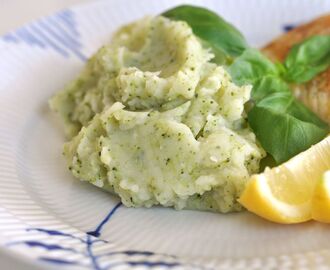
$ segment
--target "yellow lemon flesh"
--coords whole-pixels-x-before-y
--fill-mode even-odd
[[[313,219],[321,222],[330,223],[330,170],[325,173],[324,173],[323,177],[316,185],[314,195],[312,201],[312,217]]]
[[[330,135],[325,139],[281,165],[271,169],[266,168],[265,172],[257,175],[253,175],[248,183],[239,200],[242,205],[250,211],[268,220],[279,223],[297,223],[306,221],[312,219],[312,200],[316,183],[321,179],[324,172],[330,169]]]

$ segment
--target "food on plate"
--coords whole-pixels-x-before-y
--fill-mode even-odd
[[[177,207],[177,209],[188,208],[227,212],[241,209],[241,205],[236,201],[250,174],[258,171],[260,159],[266,155],[257,143],[253,133],[246,123],[246,113],[243,105],[250,99],[251,86],[238,87],[232,82],[229,74],[220,66],[209,61],[214,57],[209,48],[204,48],[185,21],[173,21],[161,16],[153,18],[145,18],[122,28],[116,33],[110,45],[102,48],[92,57],[79,79],[52,99],[52,106],[62,112],[69,107],[72,118],[65,118],[70,130],[73,125],[83,126],[78,135],[65,145],[64,152],[72,173],[77,177],[114,192],[120,196],[126,206],[150,206],[158,204]],[[89,84],[82,86],[81,81]],[[77,105],[72,107],[71,101]]]
[[[248,210],[271,221],[282,223],[296,223],[310,220],[312,217],[318,220],[329,219],[329,213],[324,210],[330,210],[329,181],[325,178],[320,182],[325,171],[330,168],[330,135],[328,137],[304,152],[301,153],[279,166],[270,169],[266,169],[263,173],[252,176],[239,200]]]
[[[257,50],[249,47],[241,33],[233,26],[214,13],[206,9],[192,6],[180,6],[154,17],[147,17],[122,27],[115,33],[110,43],[97,51],[89,60],[80,76],[50,100],[50,106],[61,118],[69,140],[64,146],[64,153],[69,168],[74,176],[118,195],[125,205],[134,207],[159,205],[181,209],[193,209],[226,212],[242,210],[242,205],[237,201],[252,175],[261,171],[260,161],[266,158],[276,165],[284,162],[322,140],[329,132],[328,125],[295,98],[289,89],[292,81],[311,79],[330,65],[325,60],[325,52],[320,55],[316,64],[310,57],[304,57],[305,66],[313,65],[312,71],[301,70],[296,63],[305,47],[314,52],[315,44],[326,43],[323,37],[316,37],[299,45],[289,53],[283,63],[273,63]]]
[[[285,34],[284,34],[267,45],[261,50],[274,61],[283,61],[292,47],[308,38],[317,35],[330,35],[330,15],[325,15],[310,22],[297,27]],[[325,70],[309,81],[292,85],[292,89],[296,97],[317,114],[330,125],[330,69],[323,69]],[[329,47],[329,44],[325,45]]]

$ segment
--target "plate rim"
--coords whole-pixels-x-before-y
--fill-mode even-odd
[[[242,258],[244,259],[234,259],[237,261],[233,263],[231,259],[221,259],[220,265],[217,260],[213,263],[210,264],[221,267],[231,267],[231,269],[239,268],[239,265],[248,261],[259,260],[263,266],[267,265],[267,260],[271,261],[271,266],[274,262],[276,263],[285,261],[289,255],[281,255],[277,256],[254,257],[250,259]],[[12,32],[20,28],[23,28],[29,25],[37,22],[44,18],[48,18],[59,12],[68,10],[74,12],[81,12],[82,9],[87,8],[95,8],[95,6],[101,5],[106,2],[108,3],[114,0],[100,0],[93,2],[86,2],[78,4],[72,5],[64,9],[61,9],[46,16],[42,16],[25,24],[18,28],[9,31],[3,35],[3,37]],[[25,254],[20,252],[14,248],[7,248],[0,244],[0,251],[5,254],[13,255],[16,259],[31,263],[37,266],[41,266],[44,264],[41,264],[31,257]],[[321,256],[329,260],[330,256],[330,249],[323,249],[325,250],[315,251],[300,252],[293,254],[289,254],[299,260],[300,258],[311,257],[319,257],[321,252]],[[180,265],[177,266],[186,266],[190,258],[185,258],[179,257]],[[195,267],[204,268],[208,264],[200,264],[204,261],[203,257],[200,262],[196,263]],[[4,212],[12,214],[10,210],[4,208]],[[250,269],[258,269],[259,262],[257,262],[255,268]],[[52,213],[48,213],[44,210],[47,215],[53,216]],[[75,228],[73,228],[85,234],[87,233]],[[0,49],[3,43],[1,40],[0,45]],[[5,237],[0,235],[0,239]],[[0,210],[1,210],[2,206],[0,203]],[[3,212],[0,211],[0,217]],[[37,205],[34,201],[32,202]],[[0,229],[1,232],[1,226]]]

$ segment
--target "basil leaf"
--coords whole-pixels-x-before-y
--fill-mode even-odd
[[[255,49],[247,49],[243,54],[235,59],[233,63],[229,66],[228,70],[231,75],[234,82],[239,85],[252,84],[253,86],[252,93],[251,93],[253,101],[258,101],[268,95],[272,93],[279,92],[291,92],[286,82],[281,79],[280,75],[282,72],[283,67],[281,65],[277,65],[273,63],[261,53]]]
[[[222,61],[226,55],[227,58],[239,56],[248,46],[244,37],[235,27],[227,22],[215,13],[205,8],[186,5],[182,5],[169,10],[163,13],[162,15],[171,19],[184,21],[188,23],[192,29],[195,35],[202,39],[203,41],[208,43],[213,50],[217,58],[218,58]],[[217,63],[224,63],[217,60]]]
[[[308,81],[315,77],[316,75],[325,70],[330,66],[330,36],[313,36],[299,44],[295,45],[290,51],[288,55],[285,60],[284,64],[287,70],[285,77],[288,81],[296,83],[303,83]]]
[[[316,115],[301,103],[295,99],[291,92],[278,92],[268,96],[262,100],[257,104],[260,107],[269,108],[277,112],[286,113],[291,115],[298,119],[303,121],[312,123],[321,128],[327,129],[329,126]]]
[[[251,95],[252,99],[253,100],[257,102],[269,95],[277,92],[281,92],[290,93],[290,90],[288,84],[280,78],[276,76],[272,75],[265,75],[265,76],[258,80],[253,86]]]
[[[255,49],[250,48],[245,50],[241,56],[237,57],[229,67],[228,70],[234,82],[239,85],[250,84],[254,85],[257,81],[263,78],[264,76],[269,75],[279,76],[280,73],[278,67],[262,54],[262,53]]]
[[[312,145],[320,141],[328,134],[329,130],[328,126],[300,103],[296,101],[292,94],[283,92],[279,92],[270,95],[258,102],[248,113],[248,120],[250,125],[264,149],[273,156],[277,164],[284,162],[301,152],[307,149]]]

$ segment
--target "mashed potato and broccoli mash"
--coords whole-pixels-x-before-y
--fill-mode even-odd
[[[69,168],[74,176],[118,195],[126,206],[137,207],[159,205],[181,209],[194,209],[224,212],[237,211],[243,209],[237,200],[251,174],[258,172],[260,160],[265,156],[265,152],[256,141],[255,136],[247,124],[244,105],[250,98],[251,86],[236,86],[223,67],[212,63],[213,54],[193,33],[187,23],[180,21],[173,21],[161,16],[146,18],[123,27],[115,34],[110,44],[103,47],[90,59],[79,77],[51,99],[50,107],[62,117],[67,135],[71,140],[64,145],[64,152]]]

